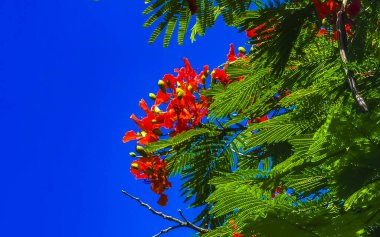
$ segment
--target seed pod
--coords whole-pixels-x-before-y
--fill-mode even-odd
[[[202,75],[201,78],[202,83],[205,84],[206,80],[206,76],[204,75]]]
[[[161,91],[165,93],[166,92],[165,85],[164,81],[163,80],[159,80],[158,83],[158,85],[161,90]]]
[[[131,168],[136,169],[138,169],[138,164],[135,162],[134,161],[131,165]]]
[[[147,154],[144,148],[145,147],[140,146],[136,146],[136,152],[142,156],[145,157],[147,156]]]
[[[328,26],[328,22],[327,18],[324,18],[322,21],[322,25],[324,26]]]
[[[243,54],[246,54],[246,49],[243,47],[238,47],[238,51]]]
[[[192,86],[190,85],[186,88],[192,93],[193,93],[194,90]]]
[[[177,97],[180,101],[181,100],[185,93],[181,88],[177,88],[176,91]]]
[[[156,95],[153,93],[149,93],[149,95],[150,99],[155,100],[156,99]]]

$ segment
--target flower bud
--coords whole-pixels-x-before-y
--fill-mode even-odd
[[[155,113],[160,113],[163,111],[161,110],[160,110],[158,106],[154,106],[154,109],[153,109]]]
[[[129,155],[132,157],[136,157],[136,154],[134,152],[130,152]]]
[[[186,88],[192,93],[193,93],[194,90],[192,86],[190,85]]]
[[[141,156],[146,157],[147,154],[144,148],[145,147],[140,146],[136,146],[136,152],[140,154]]]
[[[166,92],[165,85],[164,81],[163,80],[159,80],[158,83],[158,85],[161,90],[161,91],[165,93]]]
[[[156,99],[156,95],[153,93],[149,93],[149,95],[150,99],[155,100]]]
[[[243,54],[246,54],[246,49],[243,47],[238,47],[238,51]]]
[[[151,120],[152,124],[156,124],[157,122],[157,120],[155,119],[153,119]]]
[[[211,73],[211,77],[214,78],[216,73],[214,69]]]
[[[138,163],[134,162],[131,164],[131,168],[136,169],[138,169]]]
[[[202,83],[205,84],[206,82],[206,76],[204,75],[202,75],[201,78]]]
[[[327,18],[324,18],[322,21],[322,25],[324,26],[328,26],[328,22]]]
[[[182,89],[178,88],[176,90],[177,97],[180,101],[181,100],[185,93]]]

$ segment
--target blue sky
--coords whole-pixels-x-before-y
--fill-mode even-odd
[[[177,46],[174,39],[169,48],[162,48],[162,39],[151,45],[147,44],[152,28],[145,29],[141,26],[146,18],[141,13],[144,8],[144,1],[115,0],[103,0],[96,2],[89,0],[66,0],[62,1],[40,0],[0,0],[0,24],[1,28],[0,47],[0,110],[1,146],[0,184],[1,189],[0,236],[77,237],[100,237],[151,236],[172,224],[149,212],[121,194],[120,190],[124,189],[139,197],[161,211],[177,216],[176,209],[181,208],[189,218],[194,217],[196,211],[188,210],[179,195],[178,189],[180,184],[177,179],[172,179],[174,187],[168,192],[170,200],[167,207],[161,208],[156,203],[158,196],[151,192],[149,185],[135,180],[128,170],[132,159],[127,154],[134,149],[134,143],[122,144],[122,136],[128,130],[137,128],[128,117],[133,113],[142,115],[137,103],[143,97],[148,98],[148,92],[156,92],[158,80],[164,75],[183,65],[183,57],[188,57],[194,68],[202,69],[203,65],[217,66],[225,61],[229,43],[233,42],[237,46],[244,45],[246,39],[244,34],[238,34],[236,30],[225,27],[221,21],[193,44],[186,38],[184,46]],[[181,228],[165,236],[190,236],[192,232]]]

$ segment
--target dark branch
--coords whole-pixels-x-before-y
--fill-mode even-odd
[[[163,230],[153,236],[158,236],[171,230],[181,227],[187,227],[201,233],[205,233],[209,231],[209,229],[205,229],[197,226],[188,221],[183,215],[181,210],[178,210],[181,216],[186,222],[180,220],[176,218],[157,211],[150,206],[150,205],[143,202],[138,198],[133,196],[127,192],[123,190],[122,191],[123,194],[140,203],[140,205],[145,207],[149,210],[154,214],[159,216],[170,221],[172,221],[177,223],[180,225],[173,226]]]
[[[347,35],[345,27],[346,17],[345,9],[347,4],[347,0],[343,0],[343,2],[340,10],[337,14],[337,22],[336,22],[338,34],[338,42],[341,58],[344,64],[348,64],[347,53]],[[363,112],[368,112],[368,107],[362,96],[360,95],[358,90],[356,86],[356,82],[353,75],[353,72],[345,67],[344,70],[353,96],[360,108]]]

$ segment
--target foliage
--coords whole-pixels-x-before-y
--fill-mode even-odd
[[[136,135],[133,139],[141,139],[149,134],[154,138],[138,149],[142,157],[161,156],[168,172],[183,177],[182,192],[191,207],[205,208],[196,219],[200,226],[207,226],[211,231],[199,235],[208,236],[376,236],[380,228],[380,43],[380,3],[376,0],[355,0],[344,9],[348,15],[345,30],[348,42],[348,63],[343,62],[340,55],[343,46],[338,44],[336,18],[341,3],[331,0],[325,2],[304,0],[264,3],[259,1],[199,0],[166,1],[152,0],[144,13],[151,14],[145,26],[162,19],[150,39],[152,43],[166,26],[164,45],[167,46],[175,26],[179,24],[178,43],[182,43],[192,15],[196,17],[193,34],[203,35],[207,27],[211,27],[220,14],[226,23],[246,32],[252,47],[247,54],[242,48],[238,56],[231,45],[227,61],[222,68],[216,68],[209,74],[208,67],[196,74],[187,61],[177,75],[164,76],[152,108],[142,107],[147,113],[147,118],[153,126],[139,126],[145,134]],[[361,95],[368,105],[369,112],[362,112],[351,92],[347,82],[350,72],[355,79]],[[158,106],[166,106],[166,110],[157,110]],[[164,130],[166,134],[156,132],[158,128]],[[162,103],[156,100],[166,98]]]

